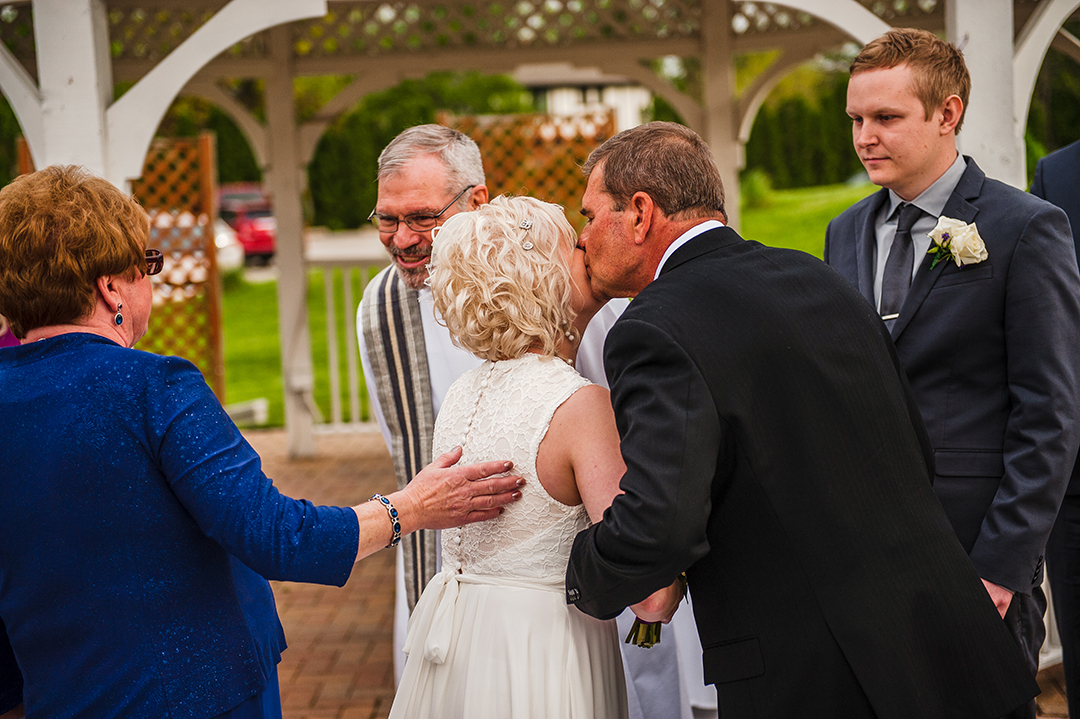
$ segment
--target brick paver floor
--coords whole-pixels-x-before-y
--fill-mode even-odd
[[[394,554],[385,550],[359,562],[344,588],[277,582],[272,583],[289,646],[279,667],[284,719],[381,719],[387,717],[393,697],[392,634],[394,579]],[[265,472],[285,494],[323,504],[353,505],[365,500],[375,492],[385,493],[396,489],[392,465],[379,433],[318,436],[315,459],[288,460],[286,434],[281,430],[245,432],[245,436],[262,457]],[[1064,700],[1062,666],[1057,665],[1040,672],[1039,716],[1049,719],[1068,716]]]
[[[394,692],[391,648],[394,589],[394,553],[384,550],[359,562],[344,588],[282,582],[272,582],[288,645],[279,667],[284,719],[380,719],[388,715]],[[320,504],[356,505],[376,492],[387,493],[396,488],[392,465],[381,437],[377,432],[316,437],[318,454],[314,459],[288,460],[287,441],[284,431],[247,431],[244,435],[263,459],[264,470],[283,493]]]

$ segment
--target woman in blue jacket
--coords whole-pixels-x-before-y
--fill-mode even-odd
[[[502,462],[452,469],[458,455],[444,455],[401,491],[355,507],[324,507],[282,496],[262,472],[259,460],[190,362],[130,349],[145,334],[151,309],[151,275],[161,271],[162,253],[146,248],[149,220],[136,202],[105,181],[74,167],[53,167],[18,179],[0,192],[0,310],[23,343],[0,353],[0,433],[6,452],[0,468],[0,714],[25,701],[26,717],[281,717],[275,667],[286,644],[267,579],[344,585],[355,561],[419,528],[442,528],[493,517],[516,496],[517,477],[474,481],[509,468]]]

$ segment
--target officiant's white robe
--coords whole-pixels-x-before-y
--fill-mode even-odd
[[[661,643],[649,650],[622,644],[631,719],[692,719],[691,704],[702,709],[716,709],[716,693],[702,684],[701,651],[691,608],[683,605],[663,635]],[[482,363],[480,359],[453,344],[448,329],[436,321],[431,291],[425,287],[418,292],[429,371],[433,409],[436,418],[448,388],[464,373]],[[606,388],[607,384],[603,363],[603,345],[608,331],[628,304],[628,300],[616,299],[608,303],[590,323],[578,351],[575,366],[589,380]],[[395,684],[399,681],[405,658],[403,648],[407,632],[408,612],[404,582],[403,554],[399,545],[397,553],[394,635],[394,656]],[[365,378],[369,387],[375,386],[362,326],[363,306],[362,301],[356,317],[359,350]],[[392,444],[376,391],[369,393],[373,417],[377,420],[388,449]],[[625,636],[634,620],[629,608],[617,620],[621,636]]]

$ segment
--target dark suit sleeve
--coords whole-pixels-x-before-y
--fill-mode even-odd
[[[1043,173],[1044,162],[1040,159],[1037,163],[1033,181],[1030,191],[1034,195],[1043,199],[1046,199],[1045,193],[1043,187],[1043,181],[1042,177]]]
[[[620,484],[624,494],[617,497],[600,523],[578,534],[570,559],[566,583],[568,601],[594,617],[609,618],[668,584],[710,549],[705,535],[711,509],[711,495],[723,438],[711,392],[696,365],[679,344],[651,323],[623,318],[612,330],[606,342],[605,360],[612,389],[612,399],[621,438],[621,450],[628,469]]]
[[[981,577],[1015,591],[1027,592],[1032,585],[1043,550],[1070,477],[1080,440],[1077,409],[1080,404],[1080,376],[1077,357],[1080,349],[1080,274],[1066,216],[1061,210],[1044,204],[1032,214],[1017,244],[1006,283],[1005,336],[1007,359],[1007,385],[1011,407],[1003,443],[1004,475],[970,556]]]

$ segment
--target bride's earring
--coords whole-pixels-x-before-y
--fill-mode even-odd
[[[117,326],[122,325],[123,321],[123,316],[121,312],[122,307],[122,303],[118,303],[115,316],[114,321]]]

